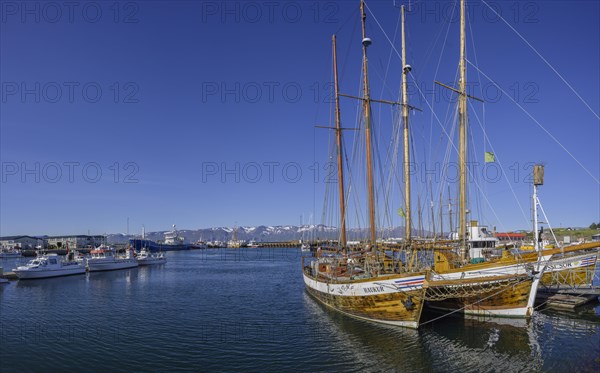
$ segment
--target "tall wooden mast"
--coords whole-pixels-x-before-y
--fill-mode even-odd
[[[364,106],[365,128],[367,178],[367,182],[369,205],[370,243],[372,249],[376,243],[375,213],[374,190],[373,170],[371,128],[371,102],[368,75],[368,68],[367,47],[371,44],[371,40],[366,37],[366,27],[365,29],[366,20],[365,5],[363,0],[361,0],[360,8],[361,12],[362,29],[363,61],[363,72],[364,80],[363,84],[364,88],[363,99]]]
[[[405,238],[407,241],[411,240],[411,194],[410,171],[410,156],[409,133],[409,112],[407,88],[407,76],[411,68],[406,62],[405,33],[405,8],[403,4],[401,7],[401,15],[402,29],[401,33],[402,41],[402,62],[403,66],[402,81],[402,115],[403,127],[404,149],[404,166],[405,196]]]
[[[467,219],[466,215],[467,185],[467,166],[466,162],[467,146],[467,103],[466,80],[466,39],[465,16],[465,0],[460,0],[460,59],[459,68],[460,72],[459,91],[459,174],[460,178],[459,189],[459,238],[462,242],[462,251],[463,259],[467,259],[469,253],[466,244],[466,227]]]
[[[341,229],[341,247],[344,248],[347,246],[346,231],[345,206],[344,177],[343,179],[343,146],[341,132],[342,132],[339,99],[339,89],[337,65],[337,57],[336,36],[332,35],[333,54],[334,76],[335,102],[335,111],[337,150],[338,176],[339,194]]]

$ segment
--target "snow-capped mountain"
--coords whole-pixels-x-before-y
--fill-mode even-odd
[[[305,240],[324,239],[337,239],[339,235],[339,231],[337,227],[332,227],[319,224],[317,225],[306,225],[296,226],[292,225],[274,226],[267,226],[263,225],[257,226],[225,227],[216,227],[193,230],[183,229],[178,231],[179,235],[184,237],[186,243],[192,243],[199,240],[208,241],[227,241],[232,239],[234,229],[236,229],[236,238],[240,240],[254,240],[260,242],[273,242],[297,240],[301,239]],[[139,237],[139,235],[112,234],[108,236],[108,243],[126,243],[131,238]],[[355,228],[348,231],[348,239],[351,240],[363,238],[367,236],[367,229],[363,228]],[[392,229],[385,229],[385,237],[403,237],[404,227],[397,227]],[[153,241],[163,241],[166,231],[159,232],[146,232],[146,238]]]

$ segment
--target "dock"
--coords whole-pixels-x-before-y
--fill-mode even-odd
[[[291,248],[300,247],[301,245],[299,241],[288,241],[286,242],[260,242],[258,243],[259,247],[272,248]]]
[[[17,280],[18,278],[15,273],[11,271],[7,272],[4,272],[2,268],[0,266],[0,279],[13,280]]]
[[[546,307],[555,309],[566,310],[573,310],[590,302],[597,301],[600,294],[600,287],[583,287],[581,288],[567,288],[551,291],[543,291],[542,289],[538,290],[538,299],[545,302]]]

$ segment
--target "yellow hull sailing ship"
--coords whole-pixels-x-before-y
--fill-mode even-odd
[[[410,136],[409,113],[414,107],[408,104],[407,78],[412,68],[406,61],[405,32],[404,28],[405,8],[401,6],[402,71],[401,102],[372,99],[370,94],[367,51],[372,42],[366,33],[366,3],[360,0],[360,16],[362,31],[362,97],[339,93],[336,36],[332,37],[335,102],[335,127],[325,127],[335,132],[339,202],[340,235],[335,247],[313,252],[313,257],[302,257],[303,276],[306,291],[323,304],[352,317],[401,327],[418,328],[421,323],[421,313],[426,306],[451,312],[500,317],[530,317],[533,313],[535,299],[539,283],[550,284],[561,272],[561,265],[578,261],[587,269],[596,263],[599,243],[567,248],[543,250],[539,243],[537,227],[537,186],[543,184],[543,166],[536,166],[534,178],[534,251],[528,252],[503,250],[501,256],[485,254],[500,251],[484,239],[476,241],[477,222],[467,226],[467,98],[474,98],[466,92],[466,49],[465,0],[460,0],[460,52],[458,88],[442,85],[458,95],[459,167],[459,214],[458,231],[452,240],[440,241],[413,238],[411,230]],[[405,219],[405,238],[400,244],[387,244],[377,239],[375,223],[375,211],[372,126],[371,106],[372,102],[396,105],[401,108],[403,144],[404,208],[401,213]],[[349,245],[346,236],[346,210],[347,192],[344,186],[344,155],[342,133],[346,128],[341,127],[340,97],[353,98],[361,103],[361,131],[364,136],[366,191],[368,203],[367,211],[369,224],[368,237],[358,245]],[[580,275],[573,278],[573,282],[584,282],[588,279]],[[580,250],[592,250],[583,254]]]

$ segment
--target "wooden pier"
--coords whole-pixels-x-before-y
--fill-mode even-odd
[[[300,247],[301,245],[299,241],[288,241],[286,242],[262,242],[258,243],[259,247],[272,248],[291,248]]]
[[[2,279],[13,280],[17,280],[18,278],[15,273],[10,271],[8,272],[4,272],[2,268],[0,266],[0,278]]]
[[[541,289],[538,290],[538,299],[543,301],[546,307],[555,309],[566,310],[576,310],[574,309],[593,301],[598,301],[598,297],[600,296],[600,287],[590,287],[570,288],[564,287],[566,288],[550,291],[544,291]]]

